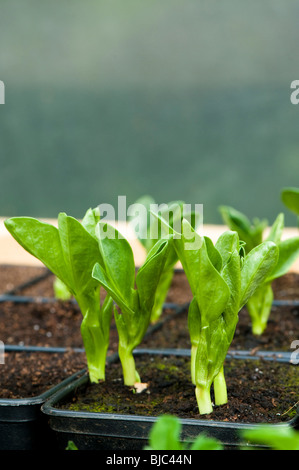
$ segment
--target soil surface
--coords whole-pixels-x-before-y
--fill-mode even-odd
[[[82,314],[77,304],[73,302],[63,302],[57,301],[44,303],[37,301],[28,303],[0,302],[0,339],[6,345],[29,346],[69,348],[83,348],[83,343],[80,328],[82,320]],[[118,335],[114,319],[112,318],[110,334],[109,350],[108,354],[116,352],[118,347]],[[164,309],[162,316],[165,320],[172,317],[173,309]],[[147,335],[152,335],[151,328],[157,329],[157,325],[148,329]]]
[[[36,281],[42,276],[48,276],[48,270],[43,267],[20,266],[8,265],[0,265],[0,294],[7,293],[20,287],[24,284],[30,282]]]
[[[299,368],[292,365],[260,360],[227,360],[225,364],[225,374],[228,392],[228,404],[214,407],[213,413],[209,415],[199,415],[197,406],[194,387],[190,382],[190,359],[185,357],[165,356],[136,356],[137,369],[143,382],[148,385],[146,390],[141,393],[133,393],[133,389],[123,385],[121,369],[119,363],[108,365],[106,372],[106,381],[98,384],[88,384],[77,391],[71,398],[70,403],[60,403],[59,407],[76,410],[148,416],[158,416],[162,414],[172,414],[181,418],[210,419],[217,421],[258,423],[266,422],[273,423],[290,420],[295,416],[299,398],[298,386],[299,376]],[[213,390],[211,394],[213,401]]]
[[[4,364],[0,364],[1,378],[1,388],[0,399],[10,399],[29,398],[38,396],[48,390],[73,374],[82,370],[86,369],[86,365],[85,354],[69,350],[65,353],[23,352],[5,352]]]
[[[0,268],[0,294],[15,288],[18,295],[22,295],[38,297],[54,297],[53,282],[55,278],[53,274],[49,274],[47,269],[42,267],[12,266],[2,265]],[[288,272],[289,273],[273,282],[273,287],[276,300],[299,300],[299,273]],[[167,302],[174,302],[180,305],[190,301],[192,296],[186,276],[181,270],[176,270],[171,287],[168,295]],[[31,286],[25,287],[21,286],[28,281],[31,282]],[[45,280],[39,281],[39,276],[46,276]]]
[[[9,289],[16,288],[19,284],[20,288],[16,289],[16,294],[19,295],[33,297],[38,297],[53,298],[54,296],[53,284],[55,277],[53,274],[48,275],[48,271],[44,268],[34,268],[28,267],[28,274],[27,279],[25,276],[26,268],[14,266],[0,266],[0,292],[4,293]],[[191,291],[185,275],[182,271],[177,271],[174,276],[166,301],[172,303],[176,303],[180,305],[191,300],[192,298]],[[31,285],[23,287],[22,284],[27,280],[31,280]],[[47,277],[40,281],[39,276],[43,274]],[[102,299],[106,296],[103,290],[100,295]]]

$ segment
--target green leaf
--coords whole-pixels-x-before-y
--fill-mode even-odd
[[[151,429],[149,436],[149,442],[151,450],[182,450],[182,446],[180,442],[180,438],[181,426],[180,421],[176,417],[168,415],[164,415],[158,419],[154,425]]]
[[[100,213],[99,208],[91,209],[91,208],[86,211],[86,212],[82,220],[82,225],[93,238],[97,239],[95,231],[97,223],[100,221]]]
[[[167,240],[160,240],[150,252],[143,265],[138,271],[136,278],[136,284],[141,308],[146,312],[150,312],[152,310],[155,300],[156,290],[167,259],[168,254],[169,244]]]
[[[279,214],[271,228],[270,232],[268,236],[265,241],[272,241],[276,244],[278,245],[281,239],[283,233],[284,227],[284,214],[282,213],[280,214]]]
[[[264,425],[260,425],[255,429],[250,429],[243,432],[243,438],[251,442],[268,446],[274,450],[299,450],[299,432],[292,428],[288,426],[278,426]]]
[[[224,312],[224,317],[226,324],[226,334],[230,343],[232,341],[235,330],[236,325],[238,321],[238,314],[240,307],[241,285],[241,262],[238,250],[236,248],[232,253],[230,259],[225,265],[221,272],[222,277],[228,286],[230,291],[230,297]]]
[[[216,439],[203,435],[199,435],[194,442],[190,445],[190,450],[203,450],[218,451],[223,450],[223,445]]]
[[[251,251],[254,247],[261,243],[263,239],[263,232],[267,225],[267,221],[265,220],[254,219],[252,223],[244,214],[229,206],[220,206],[219,210],[222,216],[224,222],[232,231],[236,231],[238,233],[240,240],[244,241],[246,244],[245,248],[247,253]]]
[[[53,286],[54,294],[55,298],[64,301],[66,301],[71,299],[72,295],[66,285],[57,277],[56,276],[53,282]]]
[[[47,267],[69,287],[73,288],[65,262],[58,229],[51,224],[45,223],[33,218],[27,217],[16,217],[5,220],[4,223],[7,229],[14,238],[24,249],[42,262]]]
[[[73,295],[77,296],[86,291],[96,288],[98,284],[93,280],[91,274],[95,260],[100,258],[97,243],[84,228],[79,221],[72,217],[68,216],[64,213],[60,213],[58,217],[58,227],[62,250],[63,255],[70,280],[72,289],[75,294]]]
[[[199,251],[204,243],[205,243],[205,239],[194,231],[191,226],[187,221],[183,219],[181,226],[181,233],[173,232],[173,241],[175,249],[180,260],[187,277],[192,292],[194,296],[196,295],[198,280],[197,274],[200,268],[200,262]]]
[[[212,240],[207,237],[204,237],[204,238],[209,259],[217,271],[221,271],[223,264],[223,260],[221,254],[218,250],[214,245],[212,241]]]
[[[106,291],[114,300],[120,308],[124,314],[129,314],[134,315],[134,311],[131,307],[131,303],[130,301],[132,298],[131,292],[129,296],[129,301],[126,299],[122,292],[118,290],[118,289],[113,282],[107,275],[103,267],[98,263],[96,263],[93,268],[92,273],[92,277],[101,284],[101,285]]]
[[[282,190],[281,197],[282,201],[287,208],[291,211],[297,215],[299,215],[299,188],[291,187],[289,188],[285,188]]]
[[[270,283],[264,283],[259,286],[253,294],[248,300],[246,306],[251,319],[252,329],[252,334],[259,336],[265,331],[271,311],[273,303],[274,297],[273,290]]]
[[[240,309],[246,304],[248,300],[259,286],[264,282],[275,267],[278,261],[279,251],[277,245],[270,241],[267,241],[262,243],[252,250],[247,255],[244,260],[241,272],[241,286]]]
[[[222,234],[221,234],[217,241],[215,245],[216,250],[220,254],[223,261],[224,266],[228,263],[233,252],[237,251],[239,254],[239,237],[237,232],[233,231],[226,231]]]
[[[289,270],[298,257],[299,255],[299,237],[294,237],[283,241],[278,244],[279,252],[279,256],[278,261],[274,269],[268,276],[266,282],[271,282],[276,279],[286,274]]]
[[[203,327],[216,319],[224,312],[230,297],[229,287],[210,261],[206,247],[206,242],[204,242],[199,252],[199,261],[197,273],[197,278],[198,280],[196,290],[196,296],[200,312],[201,312]]]
[[[22,217],[12,218],[5,221],[5,226],[18,243],[27,251],[38,259],[54,273],[67,287],[71,292],[75,296],[87,289],[92,289],[97,285],[91,277],[92,268],[95,261],[100,258],[99,251],[97,243],[77,220],[61,212],[58,217],[58,228],[50,224],[42,222],[36,219],[27,217]]]
[[[128,305],[131,305],[132,297],[132,290],[134,289],[135,279],[135,263],[132,249],[128,241],[121,235],[119,231],[110,225],[104,222],[99,222],[96,228],[96,233],[98,240],[99,248],[103,261],[103,268],[111,289],[127,301]]]

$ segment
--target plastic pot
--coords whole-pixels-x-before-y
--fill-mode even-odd
[[[73,398],[75,391],[88,384],[88,376],[86,374],[79,378],[74,377],[72,382],[48,399],[42,406],[42,412],[48,417],[50,429],[55,433],[59,449],[64,449],[68,440],[72,440],[80,450],[141,450],[148,442],[148,437],[151,428],[158,416],[143,416],[136,414],[126,414],[78,411],[72,411],[60,408],[59,404]],[[242,443],[240,432],[258,425],[254,423],[239,422],[215,421],[211,419],[192,419],[182,418],[182,440],[187,441],[193,440],[202,432],[219,440],[229,449],[234,449]],[[145,350],[141,349],[135,351],[135,356],[142,355],[189,356],[189,351],[183,350]],[[283,354],[276,357],[275,353],[261,353],[262,360],[280,362],[286,364],[290,363],[290,355]],[[250,355],[245,351],[229,352],[227,359],[248,360],[258,359],[258,357]],[[291,426],[295,428],[299,427],[299,415],[297,409],[296,416],[288,421],[273,424],[279,426]],[[118,361],[117,355],[110,361]]]
[[[8,399],[4,398],[0,399],[0,450],[29,450],[48,449],[55,445],[52,432],[48,426],[45,416],[41,411],[41,405],[54,394],[70,383],[76,378],[80,377],[86,370],[82,370],[71,376],[54,386],[50,387],[43,393],[29,398],[25,397],[24,398]],[[62,348],[58,349],[54,348],[25,348],[14,346],[6,347],[6,353],[14,352],[35,354],[33,355],[37,356],[42,352],[47,352],[47,354],[56,353],[54,354],[67,352]],[[30,375],[27,379],[30,380]]]

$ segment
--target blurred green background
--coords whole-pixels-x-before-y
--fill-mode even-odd
[[[225,0],[188,1],[168,0],[64,0],[56,1],[20,0],[0,0],[0,78],[6,85],[6,104],[0,107],[0,216],[25,215],[39,217],[56,217],[61,210],[80,218],[87,208],[102,203],[117,204],[117,195],[125,195],[129,205],[145,193],[151,194],[160,203],[179,198],[189,203],[204,204],[204,223],[221,223],[217,207],[221,204],[229,204],[253,217],[268,218],[271,224],[279,211],[285,210],[287,225],[296,225],[296,218],[284,209],[280,201],[280,191],[283,186],[299,186],[299,107],[290,103],[290,83],[298,78],[299,0]]]

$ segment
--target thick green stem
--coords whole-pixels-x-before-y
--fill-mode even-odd
[[[223,366],[215,378],[213,384],[214,384],[214,388],[215,404],[219,406],[227,403],[228,399],[227,394],[227,390]]]
[[[260,336],[265,330],[267,326],[269,317],[270,315],[274,297],[273,290],[270,284],[266,284],[257,289],[257,290],[249,300],[247,304],[247,309],[249,313],[251,319],[252,327],[252,331],[254,335]]]
[[[136,370],[135,360],[132,351],[131,351],[120,346],[119,347],[119,356],[122,366],[124,382],[125,385],[129,386],[133,386],[136,382],[140,382],[140,378],[138,373]]]
[[[105,380],[106,357],[109,344],[109,330],[112,312],[113,302],[111,298],[107,298],[101,310],[101,308],[98,289],[91,295],[77,298],[83,317],[81,325],[81,334],[84,346],[89,374],[90,381],[96,383],[100,380]]]
[[[195,391],[198,407],[200,415],[201,414],[209,414],[213,412],[213,408],[211,400],[210,391],[210,387],[205,387],[197,385]]]

